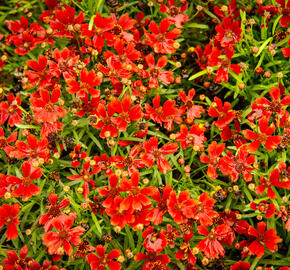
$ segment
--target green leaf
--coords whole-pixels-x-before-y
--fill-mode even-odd
[[[191,23],[186,26],[190,28],[192,27],[193,28],[205,29],[205,30],[209,29],[209,26],[205,24]]]
[[[258,53],[254,56],[257,57],[258,57],[267,45],[268,43],[272,41],[273,37],[271,37],[267,39],[262,45],[259,49]]]
[[[203,70],[193,75],[189,78],[189,80],[193,80],[197,78],[206,74],[207,74],[207,70]]]
[[[91,216],[94,222],[97,229],[97,231],[95,231],[99,238],[101,238],[102,234],[102,230],[96,216],[95,217],[94,213],[91,213]]]
[[[100,142],[99,141],[91,132],[87,131],[88,136],[91,138],[101,151],[103,151],[104,150]]]

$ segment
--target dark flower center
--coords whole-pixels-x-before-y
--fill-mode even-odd
[[[113,29],[111,30],[114,35],[116,36],[120,36],[123,31],[122,27],[118,24],[115,24]]]
[[[59,207],[57,206],[50,206],[48,213],[51,217],[58,217],[60,214],[61,213]]]
[[[59,232],[59,237],[60,239],[64,239],[67,238],[68,234],[67,232],[63,230],[64,231]]]
[[[179,13],[179,9],[176,7],[171,7],[169,12],[170,16],[174,17],[178,15]]]
[[[45,110],[48,112],[54,112],[54,105],[51,103],[49,103],[45,105]]]

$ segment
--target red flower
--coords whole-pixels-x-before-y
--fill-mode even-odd
[[[192,231],[190,231],[190,233],[184,235],[184,242],[180,247],[179,251],[175,254],[175,256],[177,260],[181,260],[185,259],[186,260],[192,265],[194,265],[196,262],[196,258],[189,243],[193,235]]]
[[[158,147],[158,138],[154,137],[152,137],[147,141],[143,142],[143,147],[146,153],[142,153],[142,154],[141,158],[148,167],[152,167],[156,160],[158,169],[163,173],[165,173],[171,170],[171,167],[169,163],[165,158],[164,156],[167,155],[172,154],[176,152],[179,146],[175,143],[168,143],[160,148],[159,150]]]
[[[119,132],[118,130],[113,124],[112,120],[114,115],[116,111],[116,108],[113,107],[111,103],[109,103],[107,107],[107,112],[104,104],[100,103],[97,110],[97,113],[100,119],[96,125],[92,125],[96,128],[99,129],[101,129],[100,136],[102,138],[116,137],[117,136]]]
[[[209,198],[207,193],[202,193],[199,198],[199,200],[195,200],[194,202],[194,206],[192,210],[194,219],[198,220],[201,225],[205,226],[209,226],[213,224],[214,218],[218,217],[218,213],[212,209],[214,205],[215,201],[213,198]]]
[[[225,144],[223,143],[219,144],[218,145],[216,141],[214,141],[209,145],[208,146],[208,151],[209,157],[202,153],[200,157],[200,161],[204,163],[210,163],[207,170],[207,174],[209,178],[214,179],[218,176],[217,175],[216,169],[218,168],[219,162],[219,158],[225,148]]]
[[[67,112],[65,109],[54,105],[59,99],[61,95],[61,91],[57,88],[58,89],[54,89],[51,95],[51,99],[49,92],[45,90],[40,90],[40,93],[41,97],[39,99],[34,97],[30,99],[31,105],[31,109],[33,110],[35,119],[40,123],[48,122],[49,123],[54,123],[58,120],[57,119],[65,116]]]
[[[167,241],[164,234],[160,233],[154,233],[154,229],[153,226],[148,226],[147,228],[142,234],[144,240],[144,244],[143,244],[145,248],[148,252],[152,252],[158,253],[162,251],[167,245]]]
[[[155,64],[155,60],[154,55],[150,54],[145,57],[145,60],[148,66],[149,70],[144,72],[143,78],[149,78],[148,88],[158,88],[159,86],[158,79],[162,82],[167,85],[174,82],[173,73],[172,71],[161,71],[167,64],[167,57],[163,56],[159,58],[156,65]]]
[[[226,175],[230,175],[233,182],[236,182],[238,179],[240,174],[242,174],[245,181],[248,182],[252,180],[252,173],[251,175],[250,171],[255,170],[249,166],[255,162],[255,156],[253,155],[249,155],[249,154],[246,149],[241,149],[238,151],[238,155],[236,158],[231,152],[227,151],[228,156],[222,157],[219,161],[219,167],[222,173]]]
[[[106,213],[111,217],[110,221],[113,226],[117,226],[121,229],[127,224],[134,222],[134,218],[132,214],[133,214],[134,210],[133,208],[129,208],[128,210],[123,210],[125,209],[121,208],[121,203],[125,200],[120,196],[116,196],[114,199],[113,204],[108,208],[106,208]]]
[[[188,91],[188,96],[185,95],[187,94],[183,91],[180,91],[179,94],[179,98],[183,101],[184,105],[179,108],[183,111],[187,110],[187,119],[195,120],[193,119],[198,118],[202,117],[201,116],[201,112],[202,114],[204,111],[203,107],[198,105],[195,105],[192,100],[195,95],[195,91],[196,90],[192,89]]]
[[[221,52],[217,47],[213,47],[211,43],[210,43],[205,46],[204,51],[202,51],[202,49],[200,45],[196,46],[195,51],[194,51],[197,56],[196,62],[198,63],[199,67],[203,70],[205,70],[208,66],[213,67],[217,66],[220,62],[220,59],[218,58],[221,54]]]
[[[168,19],[171,24],[176,24],[174,25],[178,28],[182,28],[182,24],[188,21],[188,16],[185,14],[180,14],[186,11],[187,7],[187,3],[183,4],[179,7],[176,7],[175,2],[175,0],[167,0],[168,5],[169,7],[163,4],[160,5],[160,11],[165,13],[169,14],[169,15]]]
[[[280,177],[279,169],[277,168],[273,170],[272,170],[269,178],[264,178],[263,176],[259,179],[260,185],[256,186],[256,188],[255,190],[257,194],[261,194],[265,191],[263,190],[267,190],[267,194],[269,198],[274,200],[276,197],[276,195],[273,190],[272,187],[278,187],[290,189],[290,182],[289,178],[287,181],[279,181]]]
[[[103,245],[98,245],[95,249],[95,250],[98,255],[98,256],[92,253],[88,254],[87,256],[87,260],[92,270],[103,270],[108,267],[112,270],[120,270],[121,268],[121,264],[113,260],[117,258],[121,255],[121,251],[116,249],[113,249],[110,253],[106,254],[106,247],[102,246]]]
[[[74,148],[74,150],[70,153],[70,157],[73,161],[72,162],[72,167],[76,168],[77,167],[81,164],[80,163],[79,159],[84,159],[89,155],[85,152],[80,152],[80,150],[82,146],[79,144],[77,144]]]
[[[79,55],[75,55],[75,53],[74,53],[67,48],[66,48],[61,51],[60,52],[58,48],[56,48],[53,53],[53,59],[56,61],[49,60],[49,72],[54,76],[58,78],[59,78],[61,74],[65,80],[75,79],[76,75],[75,74],[74,68],[76,65],[79,59]]]
[[[259,212],[264,213],[266,218],[270,218],[273,217],[274,213],[276,209],[275,205],[274,204],[270,204],[268,201],[264,200],[263,200],[258,203],[253,202],[251,203],[250,204],[251,209],[261,211]]]
[[[283,15],[279,22],[282,27],[288,27],[290,23],[290,5],[289,1],[281,0],[276,0],[278,8],[278,12],[282,15]]]
[[[251,266],[252,265],[248,262],[246,262],[238,261],[238,262],[231,266],[230,269],[231,270],[249,270]]]
[[[17,185],[16,189],[13,191],[12,196],[15,197],[19,197],[23,194],[23,201],[25,201],[34,195],[40,194],[40,188],[32,183],[32,181],[37,179],[41,177],[42,175],[42,169],[40,168],[35,168],[32,166],[30,161],[27,161],[22,164],[21,168],[23,173],[23,177],[19,178],[14,176],[10,176],[6,179],[10,184]]]
[[[282,107],[290,105],[290,95],[287,95],[280,100],[281,97],[285,91],[284,87],[280,82],[279,87],[272,87],[270,91],[269,90],[270,97],[271,95],[272,102],[271,102],[267,99],[264,97],[257,98],[254,103],[255,104],[260,107],[261,105],[264,109],[263,114],[265,113],[268,114],[269,111],[270,115],[275,112],[279,117],[280,118],[282,118],[285,113],[288,112]]]
[[[28,70],[26,73],[26,75],[33,87],[37,85],[40,87],[41,87],[48,83],[52,77],[52,76],[47,70],[46,72],[47,62],[47,57],[42,55],[41,54],[38,58],[38,62],[34,60],[29,60],[28,59],[27,64],[33,71],[32,70]]]
[[[158,225],[162,223],[164,214],[167,212],[167,201],[172,190],[172,189],[171,185],[166,185],[162,191],[161,193],[158,189],[155,189],[155,193],[154,191],[151,195],[151,197],[157,202],[157,206],[156,207],[152,209],[153,215],[152,214],[152,219],[151,221],[156,225]]]
[[[169,122],[171,117],[175,116],[177,112],[177,110],[175,107],[175,101],[173,100],[168,100],[162,105],[164,106],[160,106],[160,97],[158,93],[153,99],[153,108],[150,104],[145,104],[145,108],[147,113],[145,116],[146,118],[150,118],[155,122],[161,125],[162,125],[163,122]]]
[[[205,129],[200,127],[198,123],[194,123],[191,127],[189,131],[186,125],[180,125],[180,132],[176,133],[176,140],[180,143],[181,147],[185,149],[189,146],[192,146],[195,151],[199,151],[204,149],[203,143],[206,141],[206,136],[205,138],[204,134]]]
[[[6,236],[7,240],[16,239],[18,236],[17,226],[15,226],[20,224],[18,215],[20,211],[20,205],[18,204],[9,205],[7,204],[3,204],[0,208],[0,228],[7,224],[8,225],[6,233]]]
[[[161,20],[160,26],[157,25],[155,21],[150,21],[149,28],[152,33],[146,32],[145,37],[146,35],[146,40],[147,44],[153,48],[155,53],[168,54],[170,54],[175,53],[176,49],[176,43],[174,39],[177,39],[181,32],[182,31],[176,28],[175,28],[167,32],[170,25],[170,20],[167,18]]]
[[[102,78],[97,76],[93,70],[89,71],[85,68],[81,70],[80,74],[80,78],[81,82],[80,83],[78,82],[73,79],[69,79],[66,81],[68,86],[66,89],[70,94],[77,94],[76,97],[79,98],[84,97],[89,93],[91,96],[96,97],[100,96],[100,90],[94,88],[102,83]]]
[[[15,124],[20,124],[22,121],[21,116],[22,112],[23,111],[19,108],[21,104],[21,100],[19,96],[15,97],[14,95],[10,94],[7,96],[8,103],[4,102],[1,102],[0,105],[0,123],[1,125],[5,123],[8,118],[8,125],[14,128]]]
[[[15,144],[15,149],[11,152],[11,156],[18,159],[22,159],[28,157],[29,157],[29,160],[39,160],[40,158],[44,160],[45,161],[47,161],[50,156],[50,153],[48,147],[47,149],[48,144],[48,140],[46,138],[42,138],[42,139],[38,141],[36,137],[34,135],[30,134],[29,134],[27,138],[27,145],[25,142],[17,140]]]
[[[236,120],[235,119],[234,126],[234,130],[232,131],[228,126],[224,127],[222,132],[220,136],[221,136],[221,139],[225,141],[230,140],[232,139],[234,143],[237,148],[240,148],[242,145],[247,143],[247,141],[239,134],[241,129],[240,126],[239,122]]]
[[[142,118],[142,109],[140,105],[139,104],[135,105],[131,108],[130,108],[132,104],[130,96],[126,96],[126,97],[122,99],[122,103],[118,98],[114,98],[110,101],[111,105],[119,115],[120,116],[112,118],[112,121],[115,126],[121,131],[126,131],[127,126],[134,121],[136,121]]]
[[[110,32],[105,32],[104,35],[106,39],[106,41],[109,46],[113,46],[118,39],[120,38],[127,42],[133,41],[133,35],[126,31],[132,30],[135,24],[135,20],[129,17],[128,13],[124,14],[122,14],[118,20],[115,14],[112,14],[111,17],[113,25],[113,27]]]
[[[180,237],[180,234],[178,230],[174,228],[171,224],[166,224],[166,229],[161,229],[161,233],[163,233],[164,234],[167,241],[167,243],[170,248],[174,248],[175,244],[175,241],[177,237]]]
[[[87,199],[89,195],[90,189],[89,184],[91,185],[94,190],[96,182],[92,180],[91,177],[92,174],[96,174],[94,172],[90,172],[91,169],[90,162],[85,162],[83,165],[83,167],[80,172],[80,175],[75,175],[67,176],[68,179],[73,180],[82,179],[83,183],[83,187],[82,185],[83,191],[83,195],[84,199]]]
[[[19,257],[14,251],[10,250],[5,251],[7,255],[7,258],[3,259],[2,262],[2,263],[5,268],[5,270],[13,270],[11,269],[23,270],[30,269],[30,266],[33,261],[34,260],[30,257],[27,257],[28,251],[28,249],[26,245],[20,249]]]
[[[153,252],[149,252],[145,254],[141,253],[137,253],[134,258],[136,261],[145,260],[142,270],[151,270],[155,268],[158,269],[166,270],[170,269],[166,266],[170,261],[170,259],[168,255],[163,254],[157,255],[157,253]]]
[[[225,128],[235,117],[235,112],[234,110],[230,110],[231,106],[232,105],[228,102],[225,102],[223,106],[223,104],[221,100],[217,97],[214,97],[214,102],[211,107],[210,107],[208,112],[209,116],[214,117],[218,117],[218,120],[213,123],[216,126],[221,129]]]
[[[47,205],[48,212],[40,216],[39,224],[44,226],[45,232],[52,230],[54,221],[57,219],[63,223],[66,217],[67,217],[63,212],[62,214],[61,210],[70,205],[69,199],[65,198],[58,204],[57,202],[58,198],[57,194],[51,193],[50,193],[48,197],[49,201],[49,205]]]
[[[0,127],[0,148],[1,150],[2,148],[9,157],[10,153],[14,150],[14,147],[8,144],[15,141],[17,137],[17,132],[15,132],[11,133],[9,137],[6,139],[4,136],[4,131],[2,127]]]
[[[223,224],[217,227],[213,228],[210,233],[206,227],[201,225],[197,227],[198,233],[207,236],[206,238],[202,240],[198,243],[197,247],[200,251],[204,252],[204,255],[209,258],[218,258],[220,254],[222,256],[226,255],[225,254],[225,250],[219,241],[220,240],[228,235],[227,234],[230,232],[230,228],[227,225]]]
[[[136,172],[133,172],[131,177],[131,181],[126,180],[128,179],[123,179],[120,183],[120,187],[123,191],[127,191],[131,194],[125,198],[121,203],[120,205],[120,209],[125,210],[132,209],[136,210],[140,210],[143,208],[141,207],[151,206],[151,200],[147,197],[150,196],[154,192],[154,188],[152,187],[147,187],[140,189],[140,187],[138,186],[140,178],[140,174],[138,171],[134,171]]]
[[[216,40],[219,41],[222,47],[227,47],[231,45],[235,45],[235,43],[239,42],[241,38],[241,34],[242,30],[240,26],[241,22],[239,21],[235,21],[233,22],[231,17],[227,17],[225,18],[224,18],[221,25],[216,26],[217,35],[215,37]]]
[[[188,191],[184,191],[180,192],[178,199],[175,190],[171,191],[171,192],[167,201],[167,206],[168,212],[177,224],[186,223],[188,218],[192,218],[193,214],[194,200],[190,198],[190,195]]]
[[[36,40],[33,35],[26,32],[23,32],[21,35],[17,36],[15,36],[13,41],[15,46],[18,47],[18,48],[14,50],[15,53],[21,56],[26,55],[27,53],[35,48],[37,44],[36,45]]]
[[[54,255],[62,255],[64,250],[67,255],[71,255],[73,251],[72,244],[76,246],[82,242],[80,237],[85,231],[84,227],[79,226],[71,228],[74,222],[75,218],[71,215],[66,217],[62,223],[58,218],[54,221],[53,225],[58,232],[48,232],[44,234],[42,238],[43,240],[43,244],[48,247],[48,253]]]
[[[254,237],[256,238],[248,247],[250,251],[250,254],[255,255],[260,258],[264,255],[264,246],[261,244],[263,243],[265,244],[267,248],[271,251],[277,251],[278,249],[277,244],[283,241],[282,240],[279,236],[278,238],[276,231],[272,228],[266,231],[265,232],[266,227],[266,223],[264,222],[259,222],[257,226],[258,230],[251,226],[249,226],[248,233],[249,235]]]
[[[275,129],[275,125],[272,123],[268,128],[269,122],[269,120],[265,117],[263,117],[263,118],[259,120],[259,133],[256,133],[248,129],[247,129],[243,131],[245,138],[251,140],[255,140],[247,146],[250,152],[255,152],[259,148],[260,144],[264,144],[268,151],[271,151],[275,149],[280,142],[281,142],[282,138],[281,136],[270,136],[274,133]]]
[[[232,0],[227,6],[227,10],[225,13],[222,9],[222,7],[218,6],[214,6],[214,12],[219,18],[224,19],[226,16],[227,13],[230,18],[232,16],[233,20],[234,19],[240,16],[240,12],[241,8],[238,8],[237,10],[237,5],[236,0]]]
[[[51,28],[55,31],[54,34],[55,37],[62,37],[73,38],[75,34],[76,31],[77,33],[80,29],[80,25],[84,20],[84,16],[82,12],[75,18],[75,9],[72,7],[66,5],[64,10],[57,10],[55,14],[55,20],[51,20],[50,25]]]
[[[118,177],[114,174],[113,174],[109,176],[109,180],[110,186],[106,186],[102,188],[97,188],[98,191],[101,196],[109,196],[102,202],[103,207],[108,208],[112,207],[115,198],[119,195],[120,191],[121,191],[119,187],[117,187],[118,183]]]

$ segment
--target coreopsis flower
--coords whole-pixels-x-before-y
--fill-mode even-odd
[[[114,174],[113,174],[109,176],[109,180],[110,186],[101,187],[97,188],[98,191],[101,196],[107,196],[107,198],[103,201],[102,205],[106,208],[110,208],[113,204],[115,197],[118,196],[121,190],[119,187],[117,187],[119,181],[117,176]]]
[[[134,258],[136,261],[145,260],[144,264],[143,265],[142,270],[151,270],[155,268],[158,269],[163,269],[168,270],[167,266],[166,266],[170,261],[170,259],[168,255],[162,254],[158,254],[154,252],[148,252],[144,254],[142,253],[137,253],[134,257]]]
[[[107,34],[107,32],[111,31],[114,27],[113,19],[111,17],[105,18],[104,18],[98,13],[97,13],[94,18],[94,24],[91,30],[89,30],[89,24],[82,24],[81,27],[81,34],[86,37],[91,38],[93,43],[95,45],[94,47],[99,51],[97,52],[101,52],[105,44],[104,41]],[[88,45],[88,40],[86,40],[86,44]],[[91,40],[91,39],[89,39],[90,42]]]
[[[247,141],[239,134],[241,130],[241,128],[239,123],[236,119],[234,122],[234,130],[231,130],[229,127],[229,126],[224,127],[222,132],[220,135],[222,140],[226,141],[229,140],[233,140],[234,143],[238,150],[241,146],[247,143]]]
[[[134,220],[133,214],[134,210],[133,208],[129,208],[128,210],[123,210],[125,209],[121,208],[121,203],[125,200],[120,196],[116,196],[114,199],[113,203],[110,207],[106,208],[106,212],[109,217],[111,217],[110,221],[113,226],[117,226],[121,229],[127,224],[132,223]]]
[[[54,221],[57,219],[63,222],[67,216],[61,210],[67,207],[70,203],[69,199],[65,198],[59,203],[58,202],[58,195],[53,193],[50,193],[48,197],[49,203],[46,207],[49,211],[40,216],[39,224],[44,226],[45,232],[51,231],[52,230]]]
[[[247,149],[251,152],[256,152],[261,144],[266,146],[264,147],[266,147],[268,151],[273,151],[278,145],[281,141],[282,140],[282,136],[272,136],[275,130],[275,126],[272,122],[269,127],[269,120],[265,117],[264,117],[259,120],[259,133],[256,133],[248,129],[247,129],[243,131],[245,138],[251,140],[255,140],[247,146]]]
[[[145,152],[142,152],[141,158],[148,167],[152,167],[156,161],[158,169],[163,173],[165,173],[171,170],[171,167],[168,161],[165,159],[165,155],[169,155],[174,153],[176,152],[178,148],[178,144],[176,143],[168,143],[163,146],[159,149],[158,148],[158,138],[152,136],[149,140],[144,142],[143,144],[143,148]]]
[[[191,230],[190,233],[184,235],[184,242],[180,247],[179,251],[175,254],[175,256],[177,260],[181,260],[185,259],[192,265],[194,265],[196,262],[196,258],[189,243],[189,242],[193,236],[193,232]]]
[[[79,144],[77,144],[74,148],[74,150],[70,153],[70,157],[73,161],[72,162],[72,167],[76,168],[77,167],[80,165],[80,161],[78,160],[83,159],[85,159],[88,155],[87,153],[83,151],[82,153],[80,150],[82,146]]]
[[[219,41],[222,47],[226,47],[235,45],[235,43],[239,42],[241,38],[241,34],[242,30],[240,26],[241,22],[239,21],[233,21],[231,17],[227,17],[225,18],[224,18],[221,25],[217,25],[215,29],[217,31],[217,35],[215,37],[216,40]]]
[[[167,241],[167,245],[171,248],[174,248],[175,244],[175,242],[176,238],[180,237],[180,234],[178,230],[174,228],[171,224],[166,224],[166,229],[161,229],[161,233],[163,233],[164,234]]]
[[[286,27],[287,28],[290,24],[290,5],[289,1],[281,0],[276,0],[278,9],[278,12],[282,15],[283,15],[281,19],[280,18],[279,23],[282,27]]]
[[[213,67],[218,66],[219,62],[220,64],[220,59],[218,58],[221,54],[221,52],[218,48],[213,46],[212,43],[210,43],[205,46],[204,51],[202,51],[202,49],[200,45],[196,46],[195,51],[194,51],[197,57],[196,61],[201,69],[204,70],[208,67]]]
[[[8,103],[3,101],[3,102],[0,103],[0,123],[1,125],[5,123],[7,120],[8,118],[8,125],[14,128],[15,124],[20,124],[22,121],[21,114],[22,116],[22,110],[19,108],[21,104],[21,99],[19,96],[15,97],[14,95],[10,93],[7,97]]]
[[[54,105],[59,99],[61,95],[61,90],[57,88],[52,91],[51,98],[49,92],[45,90],[40,90],[40,98],[35,98],[37,97],[30,98],[31,106],[30,106],[34,113],[34,116],[36,120],[40,123],[48,122],[49,123],[55,123],[59,117],[60,118],[61,118],[65,116],[67,112],[66,109],[62,108],[58,106]]]
[[[187,4],[186,2],[180,6],[178,8],[175,4],[175,0],[167,0],[168,7],[164,4],[161,4],[160,7],[160,11],[169,15],[168,19],[171,24],[176,24],[174,25],[178,28],[182,28],[182,24],[187,22],[188,20],[188,16],[185,14],[183,13],[185,12],[187,8]]]
[[[2,148],[9,157],[10,153],[14,150],[14,147],[9,144],[15,141],[16,141],[17,135],[18,135],[17,132],[14,132],[9,135],[9,137],[5,138],[4,135],[4,131],[2,127],[0,127],[0,148],[1,150]]]
[[[256,186],[255,190],[257,194],[263,194],[263,193],[266,189],[267,194],[269,198],[274,200],[276,197],[276,195],[272,188],[272,187],[276,187],[285,188],[289,190],[290,188],[290,181],[288,178],[287,181],[280,181],[280,173],[278,168],[277,168],[273,170],[272,169],[269,179],[267,176],[266,179],[263,175],[259,180],[259,181],[261,184]]]
[[[193,146],[192,147],[195,151],[202,150],[203,150],[204,146],[203,144],[206,140],[206,137],[204,136],[205,128],[201,127],[200,127],[198,123],[194,123],[191,127],[189,131],[187,127],[185,124],[180,125],[180,130],[181,131],[176,133],[176,140],[180,143],[181,147],[185,149],[189,146]]]
[[[157,205],[156,207],[152,209],[153,215],[152,214],[152,219],[151,221],[156,225],[158,225],[162,223],[164,214],[167,212],[167,201],[172,190],[173,190],[171,186],[172,185],[166,185],[162,191],[161,193],[158,189],[155,189],[155,192],[152,193],[151,196],[157,203]]]
[[[217,6],[215,4],[214,9],[214,13],[221,19],[223,19],[227,17],[226,15],[227,13],[228,17],[232,17],[234,19],[240,16],[240,8],[237,9],[237,5],[236,0],[232,0],[227,6],[227,12],[226,12],[221,8],[223,7]]]
[[[63,251],[70,256],[73,251],[72,245],[76,246],[80,244],[82,239],[80,237],[85,231],[84,227],[78,226],[71,228],[74,222],[75,217],[71,215],[70,216],[66,216],[63,222],[57,219],[53,222],[53,225],[58,232],[47,232],[43,235],[42,239],[44,245],[48,247],[48,253],[52,255],[62,255]]]
[[[175,101],[173,100],[168,100],[162,105],[164,106],[160,106],[160,97],[158,93],[153,99],[153,108],[150,104],[145,104],[145,108],[146,112],[145,116],[146,118],[150,118],[155,122],[161,125],[171,120],[168,119],[173,116],[177,113],[177,109],[175,106]]]
[[[162,56],[160,57],[155,66],[155,59],[153,55],[152,54],[148,54],[145,58],[146,63],[149,69],[148,71],[144,71],[143,76],[143,78],[149,78],[148,88],[158,88],[159,86],[158,80],[167,85],[172,83],[174,82],[173,73],[172,71],[161,71],[167,64],[167,58],[166,56]]]
[[[152,33],[152,34],[146,31],[145,35],[147,44],[153,48],[155,53],[168,54],[170,54],[175,53],[176,49],[176,43],[175,39],[177,39],[181,32],[182,31],[176,28],[175,28],[167,32],[169,28],[171,23],[169,19],[167,17],[166,19],[162,19],[159,27],[154,21],[150,21],[149,28]]]
[[[218,168],[219,164],[219,158],[225,148],[225,144],[223,143],[219,144],[218,145],[216,141],[214,141],[209,145],[208,146],[208,151],[209,157],[204,154],[206,153],[202,153],[200,157],[200,161],[203,163],[209,163],[208,169],[207,170],[207,174],[209,178],[214,179],[218,176],[217,175],[216,169]]]
[[[212,123],[214,124],[214,125],[221,129],[225,128],[234,118],[235,116],[235,111],[230,109],[231,108],[231,104],[229,102],[225,102],[223,105],[222,101],[217,97],[214,97],[214,102],[208,111],[209,116],[214,117],[219,117],[217,118],[219,119]]]
[[[233,265],[230,266],[230,270],[249,270],[251,266],[252,265],[248,262],[239,261],[237,262]]]
[[[93,116],[96,116],[97,114],[97,109],[99,104],[105,102],[102,100],[100,100],[100,95],[96,97],[89,98],[89,94],[88,96],[87,94],[79,98],[82,102],[78,108],[76,108],[80,110],[76,112],[73,114],[79,117],[83,117],[83,116],[88,113]]]
[[[160,233],[154,233],[154,229],[153,226],[148,226],[144,231],[142,234],[144,241],[143,245],[148,252],[152,252],[159,253],[167,246],[167,241],[164,234]]]
[[[89,202],[89,204],[93,213],[96,215],[98,212],[102,215],[103,215],[105,211],[105,207],[102,204],[104,200],[104,199],[97,196],[94,196],[93,198],[93,202]]]
[[[23,159],[24,158],[29,157],[29,160],[37,160],[41,158],[45,161],[50,157],[50,153],[48,148],[48,140],[45,138],[40,139],[42,140],[37,140],[36,136],[32,135],[34,134],[29,134],[27,138],[27,145],[25,142],[17,140],[15,144],[15,146],[14,150],[10,152],[10,155],[15,158],[19,159]]]
[[[113,124],[112,120],[114,113],[115,115],[116,110],[112,105],[111,103],[108,104],[107,109],[107,111],[104,104],[100,103],[97,109],[97,114],[100,119],[96,125],[92,125],[96,128],[99,129],[101,129],[100,136],[102,138],[116,137],[118,135],[119,131]]]
[[[193,214],[193,218],[198,221],[201,225],[205,226],[209,226],[213,224],[214,218],[218,217],[218,213],[217,212],[213,210],[213,208],[215,201],[213,198],[209,198],[208,194],[206,193],[202,193],[199,198],[198,200],[194,200],[194,205],[192,209]]]
[[[68,179],[73,180],[82,179],[83,183],[83,187],[82,185],[83,191],[83,195],[84,199],[87,199],[89,195],[90,189],[89,184],[91,185],[94,190],[96,182],[91,179],[91,175],[95,174],[95,173],[90,171],[91,169],[91,167],[90,162],[85,162],[83,165],[82,169],[80,171],[80,175],[75,175],[67,176]]]
[[[276,233],[275,229],[271,228],[269,230],[265,230],[266,228],[266,223],[264,222],[259,222],[257,226],[257,231],[253,226],[249,226],[248,232],[249,236],[256,238],[248,247],[250,252],[250,254],[254,255],[260,258],[264,255],[264,247],[263,242],[267,248],[271,251],[277,251],[278,249],[277,244],[283,241],[282,240],[281,238],[277,236],[277,231]]]
[[[22,164],[21,168],[22,170],[23,176],[24,177],[20,178],[14,176],[10,176],[6,179],[10,184],[17,185],[16,189],[12,192],[12,197],[17,197],[24,196],[21,198],[25,201],[34,195],[40,194],[41,191],[39,187],[34,184],[33,185],[33,180],[35,180],[41,177],[42,175],[42,169],[40,168],[35,168],[31,165],[31,161],[27,161]]]
[[[111,16],[113,27],[110,31],[111,32],[105,32],[104,35],[106,39],[108,46],[114,46],[115,42],[119,39],[123,39],[125,42],[129,42],[134,40],[132,33],[127,32],[132,30],[134,26],[136,21],[130,17],[129,16],[127,12],[126,14],[122,14],[117,20],[116,14],[112,14]]]
[[[282,48],[282,52],[284,57],[287,58],[285,57],[290,57],[290,48]],[[290,46],[290,38],[288,41],[288,46]]]
[[[265,200],[263,200],[258,203],[253,202],[251,203],[250,204],[251,209],[256,210],[257,210],[262,213],[264,213],[266,218],[270,218],[273,217],[274,213],[276,209],[275,205]]]
[[[133,209],[135,210],[132,213],[133,218],[131,222],[130,220],[128,223],[128,225],[132,227],[133,230],[138,229],[140,225],[146,227],[150,225],[152,218],[152,211],[150,208],[152,207],[149,205],[145,206],[142,206],[142,209],[140,210]]]
[[[181,110],[187,112],[187,118],[193,120],[196,118],[200,118],[201,117],[201,113],[205,112],[204,111],[203,107],[198,105],[195,105],[193,101],[193,97],[195,96],[195,91],[194,89],[190,89],[187,96],[186,97],[186,93],[184,91],[180,91],[179,94],[179,98],[183,101],[184,105],[180,107]]]
[[[50,26],[54,31],[54,36],[57,37],[61,37],[74,38],[75,32],[79,32],[81,23],[84,21],[84,16],[82,12],[80,12],[78,16],[75,18],[75,10],[73,7],[69,6],[65,6],[65,10],[57,10],[55,14],[55,19],[50,21]]]
[[[153,187],[146,187],[141,189],[139,186],[140,176],[140,172],[136,171],[132,173],[130,182],[128,179],[122,179],[120,183],[120,188],[124,191],[125,191],[129,192],[129,196],[128,194],[122,202],[121,201],[120,208],[123,210],[133,209],[136,210],[141,210],[144,205],[144,207],[148,206],[151,206],[151,200],[147,197],[150,196],[155,191]]]
[[[98,245],[95,249],[95,250],[97,254],[96,256],[93,252],[87,255],[87,260],[92,270],[99,270],[107,268],[107,267],[112,270],[117,270],[121,269],[121,264],[118,262],[113,260],[117,258],[121,255],[121,250],[114,249],[106,255],[106,247],[102,246],[103,245]]]
[[[36,40],[33,35],[26,32],[23,32],[21,35],[17,36],[15,36],[13,40],[14,44],[14,45],[18,48],[14,50],[15,53],[21,56],[26,55],[27,53],[35,48],[37,44],[36,45]]]
[[[177,224],[186,223],[188,219],[193,217],[193,209],[195,204],[193,199],[190,198],[190,193],[186,190],[181,192],[177,199],[176,191],[172,190],[167,201],[167,211]]]
[[[34,260],[30,257],[27,257],[28,251],[29,251],[26,245],[20,249],[19,256],[13,251],[11,250],[6,250],[5,252],[7,256],[8,257],[4,259],[3,258],[2,263],[5,268],[5,270],[15,269],[19,270],[26,269],[30,269],[30,266],[33,261]]]
[[[124,97],[121,102],[118,98],[114,98],[110,101],[111,105],[119,115],[113,118],[112,119],[113,124],[121,131],[126,131],[127,125],[142,118],[142,109],[140,105],[138,104],[132,106],[132,104],[130,96],[128,96]]]
[[[89,94],[93,97],[99,97],[100,95],[100,90],[94,88],[101,84],[102,80],[102,78],[98,77],[93,70],[89,71],[85,68],[81,70],[80,74],[80,78],[81,82],[79,82],[74,79],[69,79],[66,81],[68,86],[66,89],[70,94],[76,94],[76,97],[79,98],[84,97],[88,94]]]
[[[242,174],[245,181],[248,182],[252,180],[252,175],[250,172],[254,170],[254,169],[250,167],[255,161],[255,156],[253,155],[249,155],[248,151],[244,149],[240,149],[236,158],[230,151],[227,151],[227,156],[222,157],[219,161],[219,168],[223,174],[231,176],[231,180],[235,183],[238,179],[240,174]]]
[[[16,204],[9,205],[7,204],[3,204],[0,208],[0,228],[7,225],[7,227],[6,236],[7,240],[15,239],[18,237],[18,233],[17,226],[18,225],[20,224],[18,215],[20,211],[20,205],[16,203]]]
[[[198,232],[199,234],[207,236],[207,237],[202,240],[198,243],[197,248],[204,253],[205,256],[209,258],[217,258],[220,256],[219,255],[223,257],[225,255],[225,251],[222,245],[222,244],[218,241],[227,236],[228,232],[230,232],[230,228],[227,225],[223,224],[214,228],[209,232],[205,226],[201,225],[197,227]]]
[[[286,112],[286,110],[282,107],[290,105],[290,95],[285,95],[281,100],[281,98],[285,92],[285,88],[280,82],[279,87],[272,87],[269,92],[272,102],[267,99],[267,98],[263,97],[257,98],[254,103],[255,104],[260,107],[260,105],[263,109],[263,115],[267,114],[267,117],[269,112],[269,116],[274,113],[278,115],[281,119]]]
[[[67,48],[65,48],[60,51],[57,47],[53,52],[52,56],[53,60],[49,60],[49,72],[54,76],[58,78],[62,75],[65,80],[75,79],[76,75],[74,69],[74,68],[77,64],[80,56],[76,54]]]
[[[38,57],[38,61],[32,60],[28,60],[27,63],[28,67],[29,67],[33,70],[30,70],[26,71],[26,75],[29,80],[31,85],[34,86],[39,85],[37,86],[41,87],[45,85],[49,82],[52,77],[52,75],[46,70],[47,66],[47,57],[43,55],[41,55]]]

